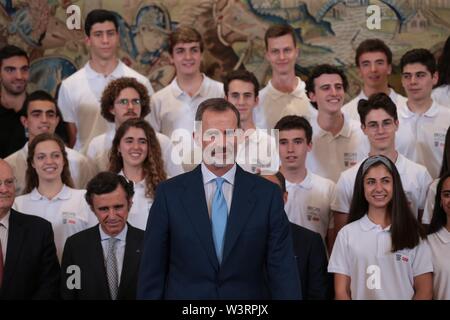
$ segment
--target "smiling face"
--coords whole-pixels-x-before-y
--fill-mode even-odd
[[[29,79],[29,65],[28,61],[25,57],[21,56],[14,56],[6,59],[3,59],[1,63],[0,76],[0,83],[2,90],[12,95],[19,95],[25,92],[26,87]]]
[[[177,43],[174,47],[171,56],[171,60],[175,67],[178,76],[193,76],[200,73],[201,60],[202,56],[201,47],[199,42],[190,42],[188,43]]]
[[[102,23],[95,23],[92,27],[89,35],[85,40],[87,45],[90,49],[91,58],[105,61],[109,61],[116,58],[116,54],[119,43],[119,35],[117,31],[113,22],[109,21],[106,21]]]
[[[130,127],[121,139],[118,150],[122,156],[123,160],[123,165],[131,167],[138,167],[142,165],[148,155],[148,140],[143,129],[134,127]]]
[[[393,178],[391,174],[383,164],[379,164],[373,166],[369,168],[364,178],[364,194],[367,201],[369,205],[369,209],[374,209],[387,208],[393,196]]]
[[[131,200],[128,201],[126,192],[121,185],[118,185],[116,189],[112,192],[98,195],[96,193],[92,197],[92,203],[91,208],[95,214],[103,231],[110,236],[115,236],[121,232],[125,227],[131,205]]]
[[[233,104],[238,110],[240,114],[240,121],[245,122],[252,119],[253,115],[253,109],[258,103],[258,97],[255,97],[254,89],[255,90],[253,83],[240,80],[236,79],[237,80],[232,80],[229,84],[228,94],[226,98],[229,102]]]
[[[29,137],[30,142],[34,137],[42,133],[54,133],[57,126],[59,122],[59,118],[56,111],[56,108],[53,102],[44,100],[34,100],[29,103],[27,113],[27,117],[21,117],[21,120],[24,127],[28,129]]]
[[[295,170],[304,167],[307,155],[307,154],[312,148],[312,144],[307,142],[305,131],[301,129],[292,129],[290,130],[283,130],[279,131],[279,151],[282,167],[288,170]]]
[[[295,64],[298,57],[299,51],[296,47],[291,35],[287,34],[279,37],[268,38],[267,43],[267,50],[265,55],[267,60],[271,65],[273,73],[276,73],[281,75],[291,73],[295,70]]]
[[[55,141],[51,140],[47,140],[41,142],[36,145],[33,158],[32,165],[36,172],[40,181],[52,182],[56,180],[61,180],[61,174],[63,170],[64,164],[64,160],[63,156],[62,151],[59,146]]]
[[[383,91],[388,84],[388,78],[392,70],[392,66],[389,64],[385,53],[376,51],[377,52],[367,52],[362,54],[359,58],[359,65],[358,69],[360,76],[362,79],[365,87],[366,87],[379,92]]]
[[[364,133],[368,138],[370,143],[371,149],[371,153],[377,154],[385,152],[395,148],[395,138],[396,132],[398,128],[399,123],[383,109],[372,109],[366,116],[364,125],[362,125],[362,129]]]
[[[318,77],[314,79],[314,92],[309,92],[309,97],[312,101],[317,103],[318,109],[320,112],[331,113],[341,112],[340,111],[344,101],[345,94],[343,82],[341,76],[338,74],[323,74]]]

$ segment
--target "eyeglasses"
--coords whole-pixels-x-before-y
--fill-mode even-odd
[[[386,120],[386,121],[381,122],[381,124],[377,122],[370,122],[367,124],[367,128],[371,131],[377,131],[381,128],[380,127],[384,129],[384,130],[388,130],[392,129],[394,125],[394,121],[390,120]]]
[[[127,106],[128,106],[131,101],[132,106],[140,106],[141,104],[141,100],[139,99],[129,99],[125,98],[123,99],[119,99],[119,100],[115,102],[115,104],[126,107]]]
[[[15,183],[15,178],[9,178],[11,179],[2,180],[4,181],[0,180],[0,188],[4,183],[5,187],[9,188],[13,186]]]

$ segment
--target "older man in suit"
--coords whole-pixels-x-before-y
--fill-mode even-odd
[[[125,178],[110,172],[101,172],[88,183],[85,197],[100,224],[76,234],[67,239],[62,257],[62,272],[61,293],[62,299],[73,300],[89,300],[93,299],[110,300],[132,300],[136,298],[136,290],[141,248],[144,232],[127,223],[128,212],[132,204],[133,190],[133,185],[128,183]]]
[[[0,299],[54,299],[58,297],[58,290],[60,270],[56,253],[51,224],[45,220],[41,218],[20,213],[11,208],[15,198],[15,180],[12,169],[4,160],[0,159]]]
[[[240,126],[239,112],[232,104],[221,98],[207,99],[199,105],[195,119],[201,122],[201,130],[196,131],[194,139],[202,144],[203,162],[192,171],[173,178],[160,184],[149,217],[144,243],[144,248],[139,275],[138,298],[145,299],[301,299],[301,291],[294,255],[288,220],[283,208],[282,196],[278,187],[265,179],[246,172],[235,164],[236,140],[234,133]]]

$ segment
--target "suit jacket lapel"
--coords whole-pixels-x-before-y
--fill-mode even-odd
[[[136,236],[135,229],[128,224],[128,229],[126,237],[126,241],[124,257],[123,263],[118,294],[118,299],[122,299],[122,295],[124,294],[125,287],[129,286],[130,282],[133,277],[135,272],[139,269],[139,264],[142,244]]]
[[[5,288],[8,286],[8,282],[13,278],[14,272],[17,268],[16,267],[21,249],[23,243],[25,230],[20,222],[17,218],[18,213],[15,210],[11,209],[9,220],[9,226],[7,248],[5,263],[3,283],[2,287]]]
[[[182,202],[185,208],[185,211],[189,218],[195,231],[196,232],[211,263],[217,272],[218,268],[218,262],[214,246],[212,234],[211,224],[208,212],[201,170],[201,166],[199,165],[188,175],[186,177],[182,198]]]
[[[230,253],[249,217],[255,204],[255,198],[252,193],[254,182],[250,179],[248,179],[242,169],[238,165],[237,167],[230,211],[227,223],[227,227],[225,237],[224,249],[222,263],[224,262]]]

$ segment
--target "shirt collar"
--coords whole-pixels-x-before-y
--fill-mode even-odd
[[[295,78],[299,81],[296,87],[292,92],[288,93],[282,92],[276,89],[272,84],[272,80],[269,81],[267,85],[270,91],[272,91],[272,96],[276,99],[282,97],[280,96],[288,95],[292,95],[298,98],[303,99],[306,97],[305,90],[305,83],[298,77]]]
[[[63,186],[61,190],[52,200],[66,200],[70,199],[72,193],[70,189],[64,183]],[[31,200],[38,201],[38,200],[47,199],[46,197],[40,194],[37,188],[34,188],[30,194],[30,196]]]
[[[344,121],[343,126],[340,131],[340,132],[336,134],[335,138],[341,136],[348,138],[350,137],[352,132],[351,119],[350,119],[344,114],[343,113]],[[319,136],[323,136],[328,134],[332,135],[330,133],[324,130],[319,126],[318,122],[318,118],[317,116],[315,120],[319,131]]]
[[[390,99],[395,103],[397,103],[397,98],[398,94],[391,88],[388,89],[390,90],[389,95]],[[362,89],[357,97],[358,101],[362,99],[368,100],[368,98],[365,94],[363,90]]]
[[[105,78],[104,74],[99,73],[93,69],[90,65],[90,61],[88,61],[85,65],[85,69],[86,75],[88,79]],[[106,78],[116,79],[120,77],[123,73],[123,69],[124,65],[122,61],[118,58],[118,63],[116,67]]]
[[[381,229],[381,226],[377,224],[376,224],[369,219],[368,214],[365,214],[359,221],[361,227],[363,231],[370,231],[374,229],[377,229],[385,231],[390,231],[390,225],[385,228],[386,229]]]
[[[192,98],[193,98],[197,96],[203,97],[207,97],[209,89],[210,84],[210,80],[209,79],[206,75],[202,73],[202,77],[203,77],[201,85],[197,93],[192,96]],[[176,76],[170,84],[173,95],[178,98],[182,95],[186,95],[186,93],[182,90],[178,84]]]
[[[2,224],[7,231],[9,228],[9,219],[11,211],[10,211],[1,219],[0,220],[0,224]]]
[[[289,188],[300,187],[298,188],[308,189],[308,190],[312,188],[312,175],[308,169],[307,172],[307,173],[303,181],[299,183],[295,183],[291,182],[286,179],[286,187]]]
[[[201,166],[201,168],[204,186],[205,185],[209,183],[218,177],[206,167],[206,166],[202,161]],[[236,163],[235,163],[230,170],[225,173],[222,177],[223,178],[224,178],[226,182],[232,185],[234,185],[235,176],[236,170]]]
[[[406,118],[411,118],[417,115],[417,114],[411,111],[408,106],[406,102],[398,106],[398,112],[401,117]],[[436,117],[439,111],[439,105],[433,100],[431,107],[424,113],[423,112],[423,116],[430,118],[432,118]]]
[[[126,239],[128,226],[126,222],[124,229],[118,234],[113,238],[115,238],[125,242]],[[101,241],[108,240],[112,237],[104,232],[100,224],[98,225],[100,233]]]
[[[128,179],[125,175],[122,169],[118,174],[124,177],[128,182],[132,182],[133,183],[133,187],[136,188],[144,188],[145,190],[145,178],[138,182],[134,182],[134,181]]]
[[[444,243],[446,244],[450,243],[450,233],[446,228],[445,226],[440,229],[440,230],[436,232],[437,237]]]

